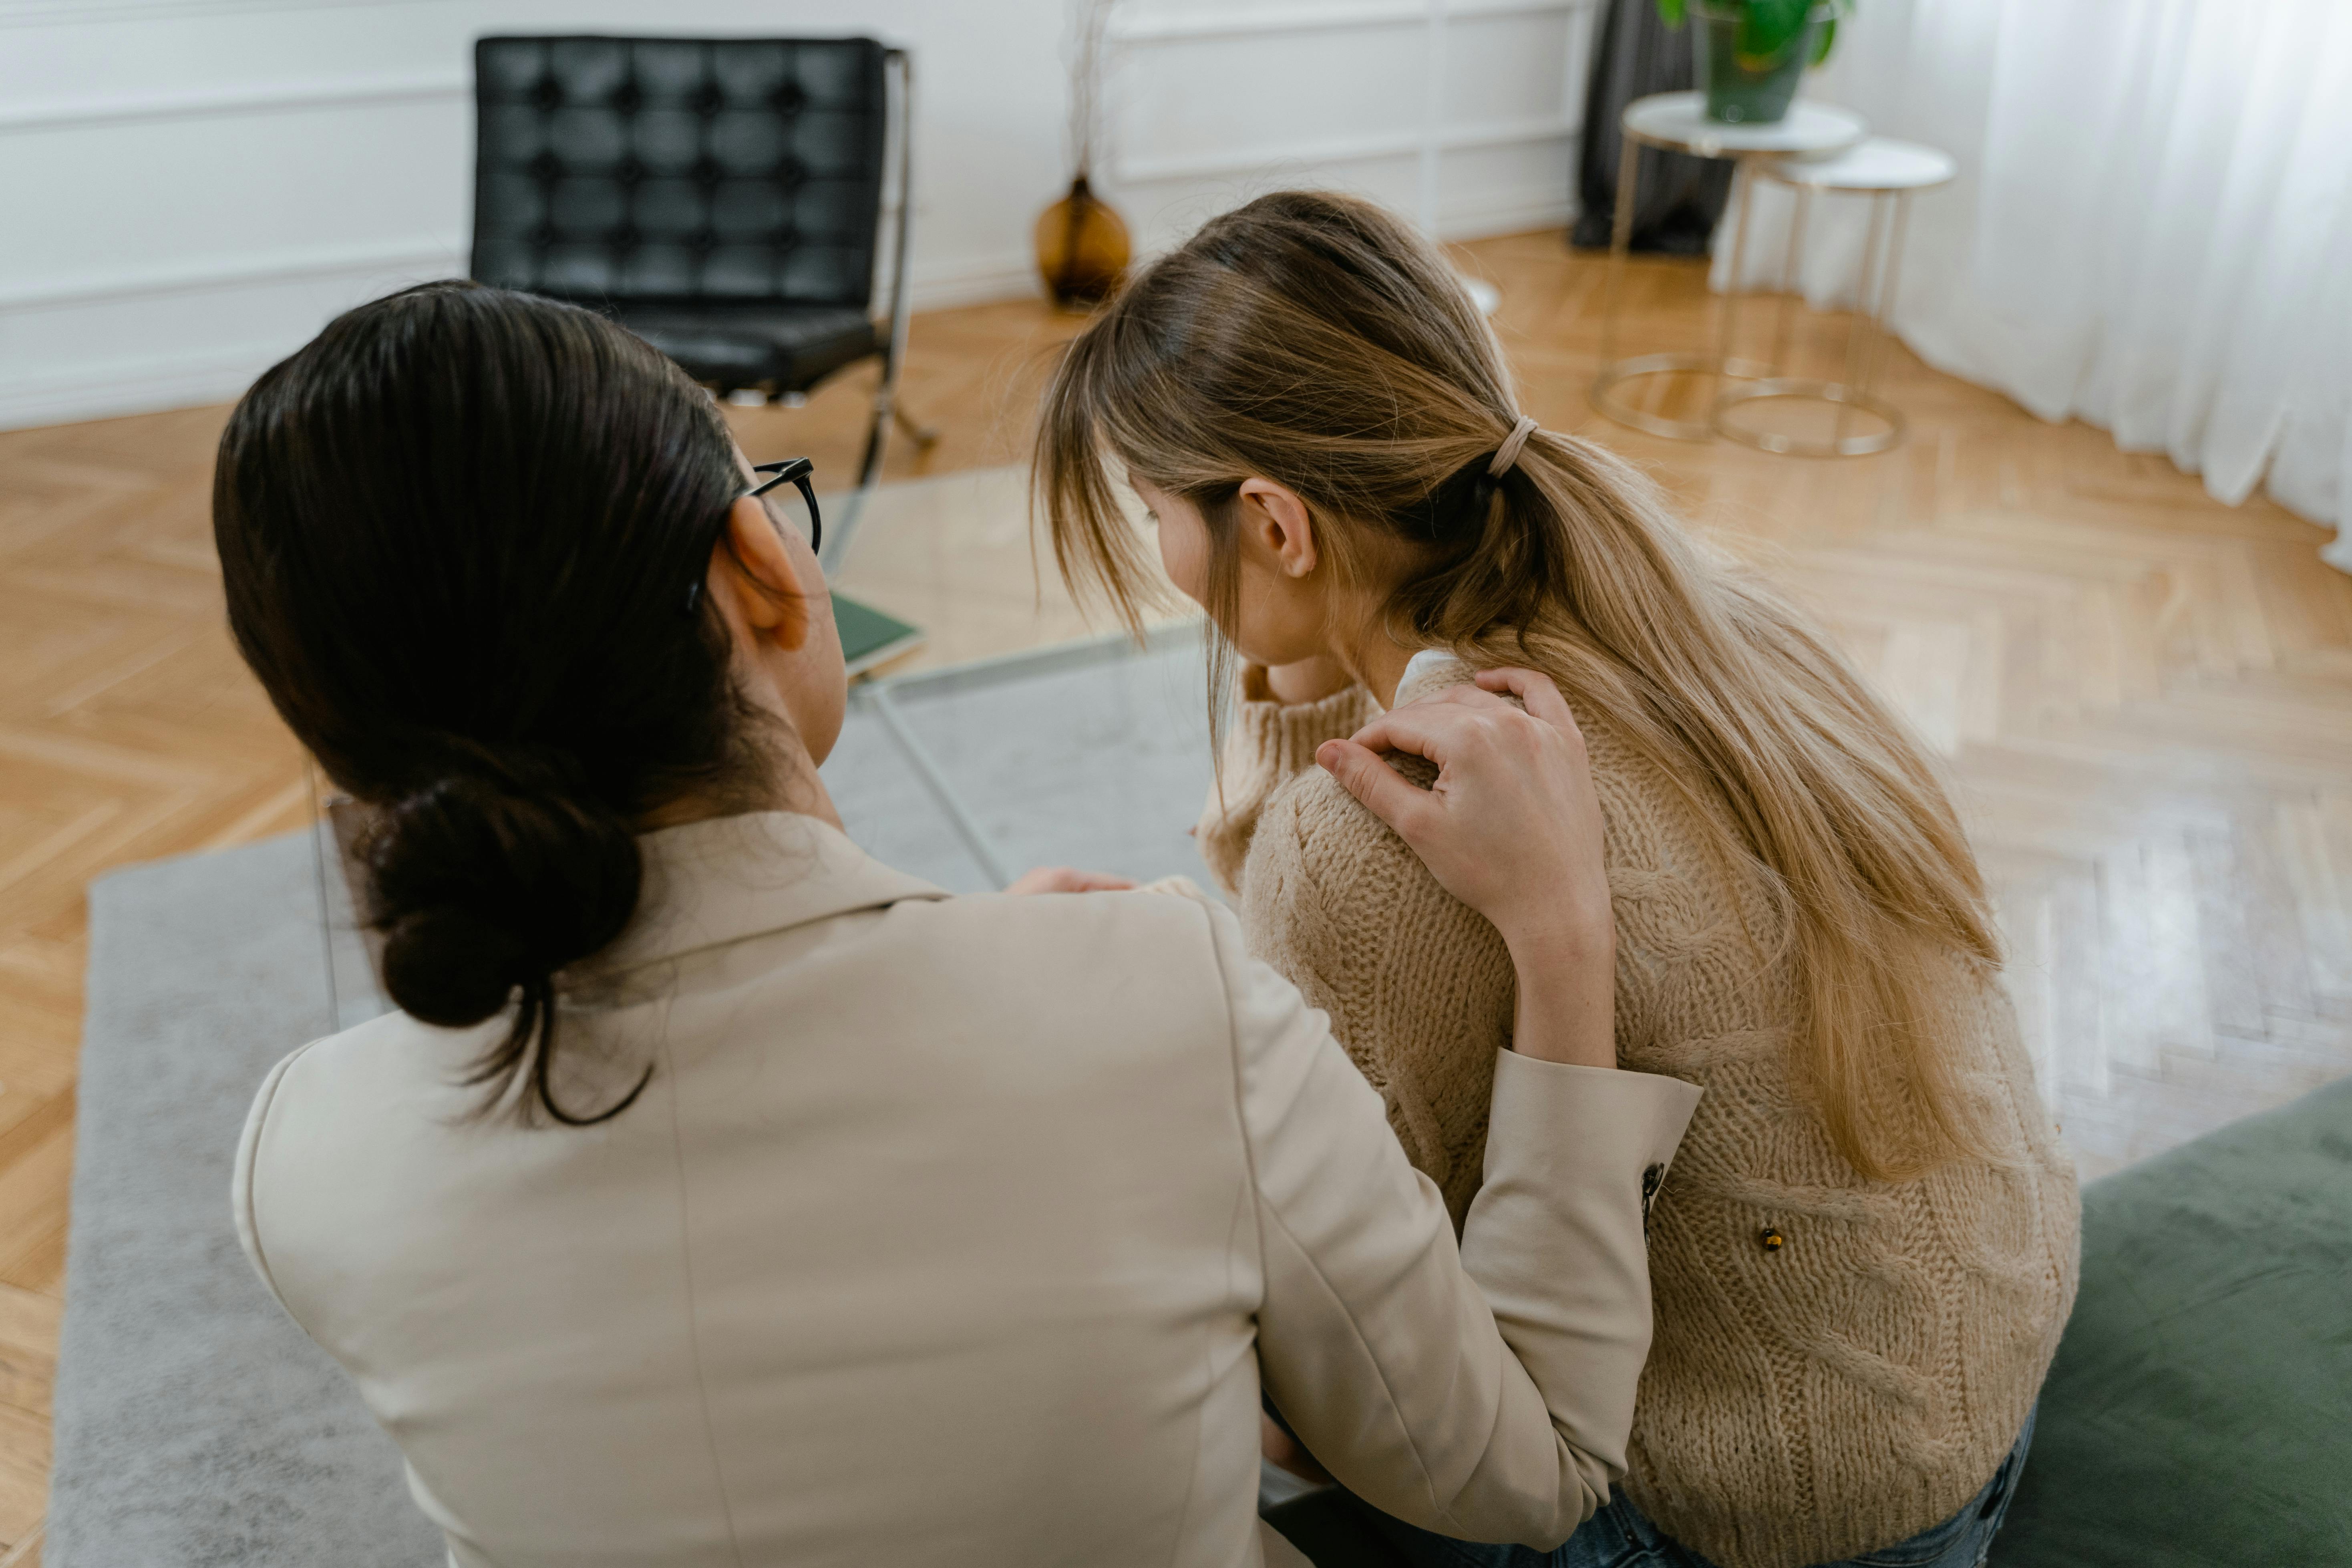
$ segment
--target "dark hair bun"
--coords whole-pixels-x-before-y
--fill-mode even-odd
[[[509,1005],[518,985],[529,978],[530,960],[526,944],[513,932],[487,922],[477,911],[456,906],[444,906],[405,913],[387,927],[383,963],[385,989],[404,1010],[425,1023],[449,1027],[467,1027],[499,1013]]]
[[[362,848],[371,874],[371,923],[386,937],[383,978],[393,1002],[421,1021],[453,1028],[472,1026],[504,1011],[519,988],[542,991],[555,972],[607,946],[627,924],[638,897],[643,868],[630,823],[549,774],[530,778],[478,766],[435,781],[383,808]]]

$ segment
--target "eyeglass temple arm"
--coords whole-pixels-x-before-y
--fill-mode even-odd
[[[788,481],[797,487],[809,509],[813,526],[821,530],[822,517],[813,483],[814,460],[804,457],[772,463],[753,465],[753,472],[773,476],[747,493],[752,497],[761,496]]]
[[[753,466],[753,472],[773,476],[749,493],[755,495],[761,494],[783,483],[803,481],[813,471],[813,459],[804,457]]]

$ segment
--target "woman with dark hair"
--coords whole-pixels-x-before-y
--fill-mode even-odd
[[[358,1381],[460,1565],[1297,1563],[1254,1519],[1261,1386],[1354,1492],[1434,1531],[1550,1545],[1591,1514],[1618,1476],[1650,1324],[1642,1214],[1698,1091],[1612,1067],[1611,912],[1576,725],[1549,681],[1507,669],[1332,742],[1322,760],[1500,932],[1522,975],[1517,1031],[1499,1063],[1485,1188],[1456,1240],[1442,1197],[1390,1138],[1381,1103],[1293,987],[1246,956],[1233,917],[1198,897],[952,898],[864,857],[845,836],[817,771],[841,726],[846,681],[811,541],[767,508],[709,396],[644,343],[586,310],[464,284],[430,284],[352,310],[255,384],[223,436],[214,506],[233,630],[279,711],[337,783],[370,808],[362,897],[397,1012],[295,1052],[261,1089],[238,1157],[236,1205],[247,1252],[280,1302]],[[1436,788],[1413,789],[1376,758],[1385,748],[1436,763]],[[1066,872],[1024,879],[1039,890],[1105,885]]]

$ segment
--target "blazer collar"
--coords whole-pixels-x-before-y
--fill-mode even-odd
[[[595,968],[609,972],[670,959],[691,952],[908,899],[945,900],[948,892],[872,859],[840,831],[809,816],[782,812],[759,812],[710,819],[660,830],[639,837],[646,875],[637,915],[620,938],[593,962]]]

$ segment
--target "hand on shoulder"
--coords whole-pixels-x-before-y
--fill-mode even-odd
[[[1401,706],[1345,741],[1327,742],[1317,761],[1418,855],[1442,887],[1493,922],[1509,948],[1521,979],[1522,1048],[1557,1059],[1607,1065],[1614,1061],[1611,998],[1613,984],[1614,930],[1603,859],[1602,819],[1581,734],[1567,704],[1549,678],[1525,669],[1482,671],[1475,685],[1456,686]],[[1410,752],[1437,764],[1438,777],[1425,791],[1404,780],[1382,759],[1385,752]],[[1536,1043],[1523,1027],[1540,990],[1548,1019],[1567,1021],[1565,1030],[1546,1027]],[[1519,697],[1524,710],[1498,693]]]

